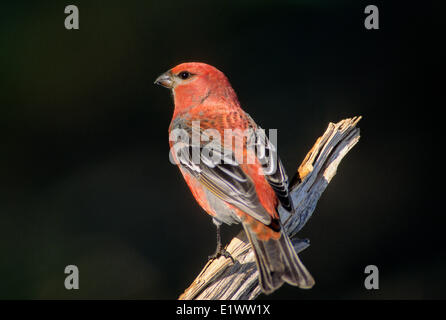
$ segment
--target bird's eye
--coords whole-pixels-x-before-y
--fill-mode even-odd
[[[178,75],[180,78],[184,80],[189,78],[191,74],[187,71],[182,71],[184,72],[180,72]]]

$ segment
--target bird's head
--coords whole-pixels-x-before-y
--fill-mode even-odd
[[[155,80],[155,84],[161,85],[172,90],[175,102],[175,108],[187,105],[192,105],[202,103],[205,99],[214,97],[233,99],[235,94],[226,76],[218,69],[208,64],[195,62],[189,62],[180,64],[164,73]]]

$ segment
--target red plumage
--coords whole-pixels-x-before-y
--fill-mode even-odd
[[[236,95],[225,75],[214,67],[201,63],[185,63],[177,66],[160,76],[156,82],[172,90],[175,107],[169,131],[182,130],[190,139],[195,131],[202,135],[212,131],[220,134],[221,140],[209,139],[225,150],[230,150],[236,162],[231,165],[208,163],[202,155],[198,164],[192,161],[193,147],[202,152],[205,146],[203,142],[194,145],[189,141],[180,145],[183,153],[173,152],[173,156],[196,200],[213,219],[217,227],[223,222],[228,224],[241,222],[255,251],[256,260],[260,275],[260,283],[263,291],[269,294],[285,282],[304,288],[313,286],[314,280],[298,258],[288,238],[281,230],[280,219],[277,210],[280,201],[287,210],[292,210],[292,204],[288,192],[288,180],[279,159],[277,172],[269,176],[264,174],[264,169],[254,150],[248,147],[248,137],[243,136],[247,129],[258,130],[257,126],[250,116],[242,110]],[[239,138],[242,143],[234,144],[231,138],[229,142],[224,138],[226,129],[231,129],[235,134],[235,139]],[[251,156],[254,161],[248,164],[245,160]],[[171,150],[177,142],[170,140]]]

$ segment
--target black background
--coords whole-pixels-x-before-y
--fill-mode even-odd
[[[13,299],[81,298],[174,299],[191,283],[215,247],[214,225],[194,200],[178,170],[168,160],[168,127],[173,110],[169,92],[152,84],[157,75],[184,61],[201,61],[214,65],[228,76],[245,110],[264,128],[278,128],[279,152],[290,176],[328,123],[361,114],[361,140],[340,165],[338,173],[324,193],[312,218],[299,235],[311,239],[311,246],[300,256],[317,281],[311,291],[285,286],[267,298],[274,299],[408,299],[445,298],[444,210],[440,205],[441,160],[433,161],[442,148],[432,128],[441,127],[442,91],[443,81],[434,80],[440,59],[439,45],[444,41],[437,9],[428,3],[343,1],[285,1],[70,1],[19,1],[1,4],[0,29],[0,298]],[[77,5],[80,11],[80,31],[64,29],[64,7],[69,4]],[[64,268],[71,263],[80,268],[80,291],[64,289]],[[364,290],[364,268],[371,263],[380,269],[380,290]],[[380,30],[364,29],[364,7],[370,3],[379,6]],[[223,228],[226,241],[238,231],[239,227]]]

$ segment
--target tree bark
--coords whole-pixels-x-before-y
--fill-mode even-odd
[[[292,215],[279,206],[279,212],[284,229],[290,238],[297,253],[301,252],[309,246],[309,239],[299,239],[295,236],[308,221],[315,209],[318,201],[327,186],[336,173],[337,167],[343,158],[360,139],[360,130],[356,126],[362,117],[345,119],[335,124],[330,122],[324,134],[318,139],[297,170],[297,178],[290,188],[291,196],[296,209]],[[230,258],[221,257],[208,262],[193,282],[178,299],[182,300],[201,300],[205,299],[236,300],[251,300],[256,298],[261,292],[258,281],[258,273],[253,252],[243,229],[225,248],[235,260],[234,264]]]

